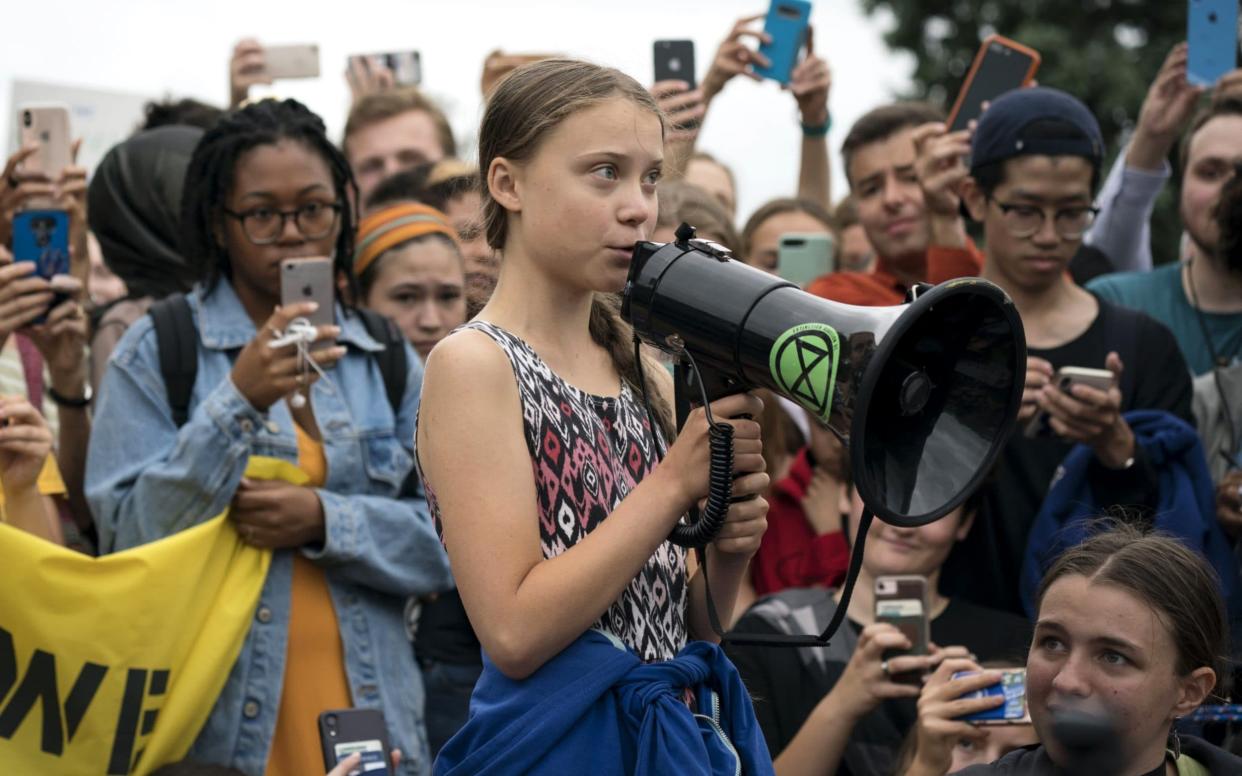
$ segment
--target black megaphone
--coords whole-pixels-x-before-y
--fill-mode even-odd
[[[673,244],[637,243],[622,302],[622,313],[639,338],[677,358],[677,389],[692,388],[706,402],[755,388],[768,388],[795,401],[828,425],[849,448],[854,482],[865,505],[879,518],[897,526],[917,526],[936,520],[963,503],[985,477],[1016,423],[1026,370],[1026,346],[1022,324],[1013,303],[999,287],[978,278],[962,278],[920,291],[908,304],[890,307],[862,307],[835,303],[804,292],[795,285],[736,260],[721,246],[694,238],[694,229],[683,223]],[[684,546],[702,546],[720,526],[678,526],[671,539]],[[679,424],[684,422],[684,402],[679,401]]]

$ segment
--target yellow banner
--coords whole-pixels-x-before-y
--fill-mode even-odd
[[[223,515],[162,540],[101,558],[87,557],[0,524],[0,774],[145,775],[159,766],[183,758],[206,720],[244,643],[270,563],[271,553],[244,545]],[[272,459],[252,458],[246,476],[304,484],[306,476],[292,464]]]

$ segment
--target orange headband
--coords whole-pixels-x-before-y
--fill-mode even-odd
[[[388,249],[412,239],[431,234],[444,234],[458,245],[458,236],[444,214],[434,208],[414,203],[402,203],[390,206],[369,215],[362,219],[359,226],[352,270],[355,277],[361,277],[369,265]]]

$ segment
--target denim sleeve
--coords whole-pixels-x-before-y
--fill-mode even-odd
[[[1097,206],[1101,209],[1089,232],[1085,235],[1084,242],[1102,251],[1112,261],[1115,271],[1146,271],[1152,269],[1151,236],[1150,220],[1156,199],[1171,174],[1167,161],[1162,170],[1155,172],[1128,167],[1125,162],[1127,147],[1118,155],[1097,197]]]
[[[99,531],[101,552],[113,552],[154,541],[193,526],[222,512],[232,498],[247,464],[254,435],[265,420],[226,378],[194,409],[185,425],[178,429],[172,419],[165,384],[158,368],[157,343],[149,317],[136,322],[118,345],[102,384],[88,451],[85,492]]]
[[[419,596],[449,590],[453,585],[447,555],[438,538],[426,500],[420,494],[382,495],[345,495],[319,489],[318,493],[325,513],[325,537],[323,545],[303,547],[302,554],[321,565],[338,569],[340,576],[365,587],[400,596]],[[414,460],[415,423],[421,394],[422,365],[416,353],[406,344],[408,371],[404,398],[395,422],[397,439],[406,440],[404,447]]]

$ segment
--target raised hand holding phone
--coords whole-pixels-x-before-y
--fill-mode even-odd
[[[803,60],[793,68],[788,86],[797,102],[804,131],[809,127],[826,127],[829,121],[828,99],[832,83],[832,73],[827,61],[814,52],[814,27],[808,26],[806,32],[806,54]]]
[[[229,80],[230,106],[235,108],[247,100],[250,88],[256,85],[271,85],[273,78],[267,73],[265,50],[258,40],[251,38],[245,38],[235,44],[229,64]]]
[[[756,67],[753,72],[758,76],[774,80],[783,85],[789,85],[799,53],[806,41],[812,4],[806,0],[773,0],[766,18],[764,31],[769,37],[761,46],[759,52],[768,60],[768,64]]]
[[[995,684],[1000,678],[1000,672],[982,670],[974,661],[966,658],[945,659],[928,679],[919,696],[914,758],[904,776],[941,776],[951,768],[954,747],[964,740],[978,744],[988,736],[986,731],[959,718],[964,716],[994,709],[1002,705],[1002,698],[998,696],[974,698],[964,696]],[[960,672],[979,672],[965,677],[956,677]]]
[[[972,121],[977,120],[984,110],[985,103],[992,101],[1006,92],[1031,84],[1042,59],[1038,52],[1017,42],[994,34],[983,41],[955,101],[947,122],[950,133],[967,129]]]
[[[751,47],[745,42],[745,38],[752,38],[762,44],[770,42],[773,38],[767,32],[753,28],[754,23],[765,18],[766,14],[759,14],[738,19],[718,48],[711,65],[702,82],[703,92],[705,101],[710,102],[734,76],[743,75],[755,81],[762,81],[761,77],[754,72],[755,67],[771,66],[770,60],[756,49]]]
[[[274,348],[273,341],[294,319],[313,315],[319,307],[315,302],[303,302],[293,305],[278,307],[238,356],[231,373],[231,379],[237,389],[256,410],[264,413],[276,402],[301,388],[310,386],[319,378],[313,369],[308,375],[300,368],[298,352],[293,344]],[[329,368],[345,355],[346,349],[342,346],[331,346],[313,352],[310,357],[322,368]],[[340,334],[339,327],[334,325],[318,326],[316,342],[331,341]]]

